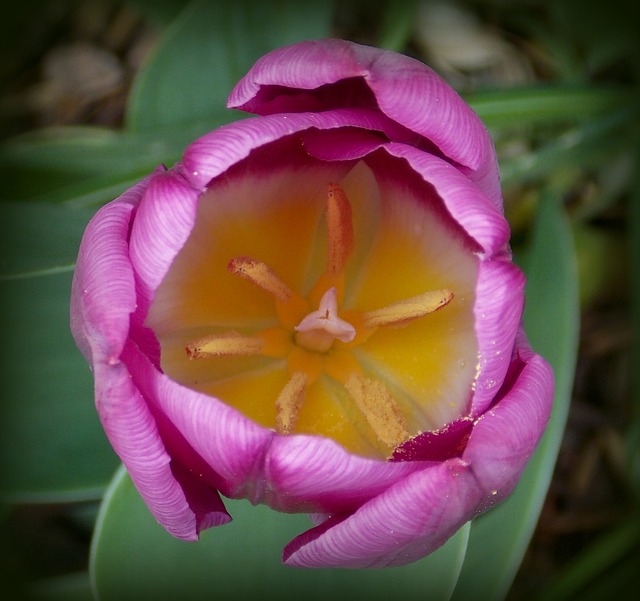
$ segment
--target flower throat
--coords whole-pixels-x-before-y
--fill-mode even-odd
[[[276,409],[275,429],[280,434],[289,434],[295,431],[297,419],[304,402],[307,388],[323,373],[340,383],[382,444],[391,450],[410,438],[405,418],[393,396],[381,381],[368,377],[349,351],[375,334],[378,328],[404,326],[448,305],[455,296],[449,289],[432,290],[367,312],[341,311],[340,306],[344,291],[344,270],[353,250],[354,242],[351,205],[340,184],[332,183],[328,185],[325,215],[328,240],[327,268],[306,298],[291,290],[268,265],[253,257],[233,257],[227,266],[231,273],[247,280],[273,298],[280,326],[266,329],[251,336],[232,331],[205,336],[185,346],[186,355],[193,360],[254,355],[286,359],[290,377],[275,401]]]
[[[328,164],[306,169],[292,168],[218,183],[201,196],[193,229],[157,290],[146,321],[160,342],[162,371],[177,382],[230,405],[255,422],[282,435],[309,434],[331,438],[351,452],[377,458],[389,458],[397,447],[421,432],[439,429],[467,411],[477,366],[473,305],[478,260],[427,192],[418,196],[399,179],[389,181],[362,162],[348,168]]]

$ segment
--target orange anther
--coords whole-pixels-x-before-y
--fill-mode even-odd
[[[338,183],[329,184],[327,195],[326,218],[328,233],[328,259],[327,272],[332,275],[337,275],[341,273],[353,250],[354,244],[354,237],[351,206],[345,192]]]

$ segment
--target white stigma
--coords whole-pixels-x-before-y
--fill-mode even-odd
[[[352,341],[356,335],[356,330],[351,324],[338,317],[337,298],[337,289],[333,287],[325,292],[320,301],[318,310],[313,311],[303,318],[299,325],[294,328],[297,332],[323,332],[330,335],[334,338],[346,343]]]

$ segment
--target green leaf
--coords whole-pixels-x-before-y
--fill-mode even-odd
[[[264,506],[252,506],[246,501],[224,501],[235,521],[203,532],[200,542],[189,543],[172,538],[153,519],[124,470],[120,470],[105,497],[93,541],[90,568],[94,585],[102,601],[127,601],[141,599],[197,601],[205,599],[257,599],[268,593],[269,597],[282,601],[303,599],[307,601],[348,598],[357,599],[427,598],[431,601],[448,600],[465,553],[468,526],[463,528],[444,547],[425,559],[406,567],[378,570],[309,570],[284,567],[280,560],[283,546],[293,537],[312,526],[308,516],[277,513]]]
[[[504,599],[521,562],[534,530],[551,480],[566,421],[571,395],[577,351],[579,327],[579,311],[577,269],[569,222],[556,198],[544,197],[541,202],[534,229],[532,244],[525,266],[527,276],[525,326],[534,349],[545,357],[554,369],[556,384],[553,413],[547,430],[513,495],[504,503],[472,523],[467,555],[453,599],[459,601],[478,599],[489,601]]]
[[[501,168],[501,180],[505,187],[532,182],[558,172],[561,168],[584,167],[604,160],[631,143],[634,132],[633,127],[636,116],[635,110],[625,108],[591,121],[586,122],[559,135],[555,139],[544,146],[504,162]]]
[[[49,203],[20,203],[9,202],[0,204],[0,280],[39,276],[73,270],[81,237],[87,223],[93,214],[93,210],[82,210]]]
[[[381,20],[381,31],[379,37],[379,47],[398,52],[401,52],[406,46],[410,38],[414,28],[416,20],[416,15],[419,5],[419,0],[405,0],[401,3],[394,0],[389,0],[385,5]]]
[[[237,0],[233,2],[208,2],[203,0],[193,2],[168,29],[153,55],[137,76],[131,93],[127,116],[128,127],[137,131],[153,131],[160,127],[178,125],[208,118],[211,112],[226,106],[227,97],[233,87],[259,57],[272,49],[306,39],[326,37],[329,31],[333,3],[325,0],[309,0],[303,4],[296,0]]]
[[[96,498],[102,493],[118,462],[102,431],[94,406],[92,380],[89,368],[75,346],[69,330],[69,298],[71,272],[41,277],[0,281],[0,296],[2,303],[0,314],[0,330],[2,337],[0,348],[0,378],[4,390],[0,410],[0,491],[10,501],[50,502]]]
[[[0,145],[0,175],[7,184],[4,195],[4,199],[52,202],[60,202],[88,195],[101,201],[111,200],[114,196],[100,196],[101,190],[111,193],[111,188],[121,182],[137,181],[160,164],[172,165],[182,154],[186,146],[195,138],[220,125],[238,117],[234,112],[221,107],[211,111],[207,119],[192,123],[189,127],[167,128],[144,134],[114,131],[93,127],[59,127],[16,137]]]
[[[640,516],[636,515],[623,521],[621,525],[603,535],[575,559],[556,581],[544,589],[538,597],[539,601],[567,601],[573,599],[602,599],[617,592],[626,594],[631,588],[620,588],[637,581],[637,569],[640,557]]]
[[[541,86],[507,89],[479,91],[463,95],[466,100],[489,128],[520,126],[547,123],[570,122],[592,119],[609,113],[629,104],[629,90],[621,88],[570,87],[566,86]]]
[[[0,369],[3,385],[3,397],[0,454],[3,458],[0,488],[12,500],[46,501],[96,498],[105,486],[117,464],[115,456],[106,442],[95,412],[90,371],[73,342],[69,329],[69,297],[71,277],[82,233],[94,211],[47,203],[0,203],[0,291],[2,295]]]
[[[29,601],[93,601],[94,598],[92,593],[89,576],[87,572],[81,572],[60,576],[37,582],[29,587]]]
[[[15,200],[37,200],[50,201],[58,189],[88,182],[97,176],[132,171],[142,161],[148,164],[149,149],[133,140],[126,140],[119,133],[95,127],[62,127],[43,130],[16,137],[5,142],[0,147],[0,175],[6,183],[4,198]]]
[[[127,4],[133,7],[149,19],[157,23],[165,25],[169,24],[176,18],[187,3],[187,0],[164,0],[160,2],[152,0],[127,0]]]

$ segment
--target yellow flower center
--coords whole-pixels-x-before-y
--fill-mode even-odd
[[[256,421],[282,434],[305,433],[331,437],[354,453],[387,458],[397,446],[422,431],[439,428],[465,411],[475,377],[477,347],[473,324],[473,294],[478,261],[443,213],[398,184],[378,181],[369,167],[361,163],[345,173],[343,167],[283,170],[220,183],[202,197],[193,233],[178,255],[157,292],[147,322],[160,339],[163,371],[179,382],[229,403]]]

